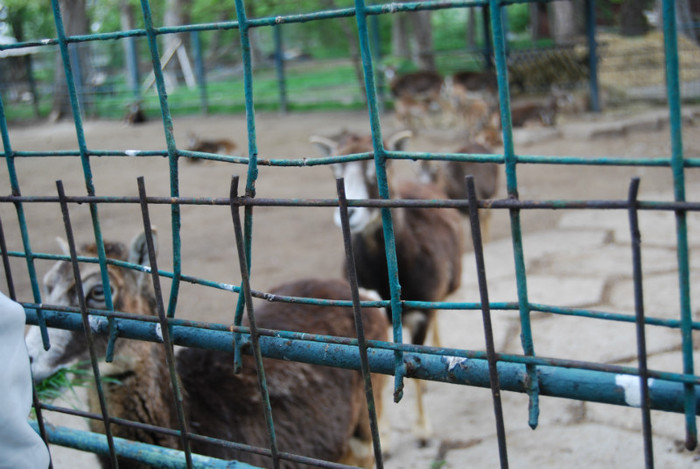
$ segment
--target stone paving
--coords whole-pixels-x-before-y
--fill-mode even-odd
[[[583,308],[614,313],[634,314],[631,247],[627,212],[618,210],[571,210],[563,214],[556,229],[524,235],[523,241],[530,303]],[[509,463],[511,468],[645,467],[640,409],[545,397],[541,397],[539,425],[534,431],[528,427],[528,400],[524,394],[502,393]],[[413,386],[406,386],[408,394],[400,404],[387,404],[391,422],[390,455],[385,463],[387,468],[499,468],[498,439],[490,390],[429,382],[425,401],[433,423],[434,439],[425,447],[418,447],[411,431],[413,408]],[[566,317],[534,312],[531,319],[536,355],[605,363],[637,366],[635,324],[591,319]],[[642,239],[643,283],[646,314],[662,318],[678,318],[679,303],[674,215],[670,212],[642,211],[639,216]],[[657,468],[700,468],[700,452],[684,450],[685,426],[684,415],[654,411],[652,415],[654,461]],[[488,242],[484,249],[489,295],[492,302],[517,300],[511,239]],[[484,350],[483,328],[480,311],[441,311],[438,319],[444,346]],[[646,327],[649,365],[651,369],[681,372],[680,331],[658,327]],[[625,132],[656,128],[664,123],[664,113],[652,113],[622,122],[560,127],[555,136],[571,135],[577,138],[602,138]],[[496,351],[521,355],[519,320],[515,311],[492,311]],[[479,301],[473,254],[466,255],[463,287],[452,297],[456,301]],[[691,307],[695,319],[700,312],[700,260],[691,254]],[[691,213],[687,222],[691,253],[700,247],[700,213]],[[700,187],[687,187],[687,200],[700,200]],[[647,198],[651,200],[673,200],[670,192]],[[533,137],[531,131],[515,136],[521,143]],[[533,131],[541,138],[551,137],[551,129]],[[697,115],[691,109],[683,117],[690,120]],[[700,358],[700,353],[695,352],[695,364]]]

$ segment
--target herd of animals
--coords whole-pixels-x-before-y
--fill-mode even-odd
[[[265,358],[264,363],[279,451],[372,468],[374,460],[364,384],[359,372]],[[232,353],[182,347],[176,354],[176,367],[182,387],[186,420],[191,432],[263,448],[270,447],[253,359],[246,355],[241,373],[234,373]],[[458,210],[447,208],[393,208],[392,212],[398,273],[402,300],[441,301],[460,287],[464,243],[463,220]],[[102,377],[114,378],[102,383],[109,415],[177,430],[178,426],[163,344],[121,339],[115,345],[113,362],[99,364]],[[418,177],[400,181],[393,175],[389,158],[386,167],[390,197],[405,199],[466,198],[464,176],[474,174],[478,199],[492,198],[498,186],[499,166],[491,163],[422,160]],[[498,141],[500,119],[495,106],[496,77],[488,73],[452,75],[450,104],[465,122],[465,144],[455,152],[487,154]],[[347,209],[358,280],[364,292],[362,299],[391,299],[380,208],[354,206]],[[345,337],[356,336],[351,308],[270,302],[256,306],[257,327]],[[419,72],[392,79],[397,119],[415,132],[423,116],[444,105],[445,80],[433,72]],[[88,353],[84,332],[49,329],[52,348],[44,351],[38,327],[32,327],[26,337],[34,378],[37,382]],[[109,264],[108,269],[114,310],[155,317],[155,293],[147,273]],[[378,199],[377,175],[373,159],[332,164],[333,175],[345,178],[347,199]],[[291,281],[272,290],[275,295],[340,300],[352,299],[348,281],[311,278]],[[71,263],[59,260],[44,277],[45,305],[79,306]],[[371,137],[345,131],[331,137],[313,136],[310,141],[325,156],[374,152]],[[271,463],[269,456],[192,439],[192,452],[269,467]],[[403,323],[410,332],[410,343],[424,345],[428,331],[433,331],[433,342],[438,341],[434,310],[403,310]],[[105,310],[105,294],[98,265],[82,263],[80,272],[87,308]],[[113,436],[174,448],[181,447],[179,437],[144,428],[112,424]],[[148,266],[147,242],[143,233],[134,238],[129,247],[119,242],[105,242],[105,253],[111,258]],[[362,314],[367,340],[388,340],[390,316],[381,308],[364,308]],[[514,122],[536,121],[551,126],[556,106],[549,101],[512,111]],[[232,140],[202,140],[191,134],[189,151],[232,154],[237,146]],[[415,437],[423,442],[430,437],[430,425],[418,384]],[[389,136],[384,143],[386,151],[402,151],[413,133],[406,129]],[[372,375],[377,414],[381,413],[381,395],[387,377]],[[89,409],[98,415],[101,411],[97,392],[89,392]],[[95,244],[83,246],[78,255],[96,256]],[[89,421],[94,432],[105,432],[101,420]],[[107,338],[99,336],[95,345],[104,355]],[[134,461],[120,460],[120,468],[143,467]],[[281,460],[280,468],[299,467],[295,461]],[[109,459],[101,456],[102,467],[109,467]]]

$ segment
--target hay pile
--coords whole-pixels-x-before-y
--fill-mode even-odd
[[[644,36],[636,37],[625,37],[608,33],[603,33],[596,35],[600,45],[599,80],[602,85],[611,89],[626,89],[630,87],[665,85],[665,62],[663,33],[659,31],[654,31]],[[678,47],[681,82],[700,80],[700,46],[684,35],[678,34]]]

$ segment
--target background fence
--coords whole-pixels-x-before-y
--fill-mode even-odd
[[[30,324],[77,330],[86,326],[87,310],[43,304],[37,273],[39,263],[58,259],[76,261],[76,256],[57,256],[32,250],[30,239],[36,236],[24,220],[33,205],[51,203],[68,213],[87,203],[95,239],[101,244],[106,207],[119,203],[142,209],[144,228],[149,230],[148,211],[169,208],[172,268],[156,272],[169,281],[170,292],[159,320],[163,331],[170,330],[173,344],[233,351],[233,334],[241,334],[243,343],[253,342],[255,352],[267,356],[358,369],[363,342],[318,338],[309,342],[304,335],[280,333],[256,341],[256,332],[240,327],[244,293],[266,297],[247,285],[248,264],[242,263],[240,284],[231,285],[188,275],[180,261],[182,212],[188,209],[204,210],[204,206],[232,208],[234,232],[230,240],[256,264],[250,248],[256,236],[253,207],[334,207],[344,203],[342,196],[326,199],[311,198],[263,199],[255,197],[261,165],[286,169],[330,164],[336,159],[287,159],[282,155],[258,161],[256,119],[258,75],[254,75],[248,40],[252,30],[268,30],[275,26],[353,16],[362,59],[368,111],[378,171],[385,172],[384,159],[448,159],[500,163],[505,170],[508,198],[487,203],[472,199],[452,202],[426,201],[423,206],[471,206],[507,211],[510,222],[518,292],[516,301],[490,303],[483,276],[478,279],[482,296],[480,302],[453,302],[436,305],[444,309],[481,310],[488,325],[491,310],[519,312],[522,354],[495,353],[486,325],[486,350],[447,349],[371,342],[368,364],[373,371],[395,376],[395,393],[400,396],[405,377],[492,388],[501,466],[506,468],[508,449],[503,433],[504,421],[499,412],[499,389],[528,394],[530,426],[537,427],[540,395],[640,407],[645,423],[643,435],[647,467],[653,466],[650,410],[685,413],[685,445],[695,449],[700,377],[693,370],[693,335],[700,325],[693,317],[690,299],[690,277],[687,214],[700,210],[700,203],[686,200],[684,176],[700,166],[700,159],[683,157],[679,38],[672,1],[664,1],[664,64],[672,150],[671,155],[652,159],[579,158],[563,156],[520,155],[515,152],[510,117],[510,92],[506,73],[508,62],[500,2],[433,2],[367,5],[360,0],[352,8],[249,19],[242,1],[236,2],[237,20],[216,25],[189,25],[174,29],[153,25],[148,0],[141,1],[145,26],[141,29],[68,38],[64,33],[57,0],[52,1],[58,37],[47,41],[32,41],[0,47],[4,51],[38,48],[38,54],[59,53],[64,64],[77,138],[76,150],[59,152],[13,151],[12,134],[5,111],[8,92],[3,97],[0,121],[11,194],[0,197],[3,210],[2,249],[8,292],[25,306]],[[482,155],[385,151],[376,90],[369,21],[372,17],[424,9],[458,9],[473,6],[490,6],[494,64],[498,72],[504,147],[502,154]],[[610,313],[537,305],[529,302],[520,216],[523,211],[545,209],[612,210],[629,219],[636,291],[634,309],[613,319],[637,325],[639,366],[633,367],[536,356],[529,317],[534,310],[591,318],[611,317]],[[241,43],[241,86],[233,85],[245,106],[249,157],[224,156],[216,158],[234,172],[246,169],[245,189],[228,197],[182,197],[180,191],[178,158],[203,156],[186,152],[175,138],[165,76],[161,72],[158,36],[184,31],[206,31],[224,27],[239,32]],[[110,39],[126,40],[134,36],[148,46],[166,143],[157,151],[93,150],[85,139],[82,109],[91,108],[74,79],[71,43],[99,48]],[[518,195],[518,166],[528,164],[664,167],[673,173],[674,201],[636,200],[636,183],[632,183],[628,200],[521,200]],[[667,211],[675,214],[679,310],[676,318],[669,320],[644,315],[637,215],[641,211]],[[140,184],[140,196],[100,193],[90,171],[96,157],[114,157],[117,170],[127,171],[133,158],[168,157],[168,196],[146,196],[146,185]],[[24,160],[57,157],[80,161],[87,194],[78,196],[48,193],[23,195],[17,173]],[[76,412],[37,402],[38,429],[47,441],[97,452],[137,452],[142,460],[166,468],[173,461],[185,461],[189,467],[199,460],[143,445],[115,444],[101,436],[63,428],[47,429],[42,426],[41,409]],[[178,294],[183,283],[221,291],[237,299],[234,333],[224,325],[193,323],[178,318]],[[646,369],[643,331],[652,327],[672,328],[682,334],[681,372]],[[113,326],[118,323],[118,336],[158,342],[150,323],[133,320],[115,311],[89,313],[111,319],[100,323],[94,332],[115,338]],[[427,306],[400,300],[399,285],[392,285],[392,299],[382,302],[397,318],[406,306]],[[391,207],[411,205],[400,201],[349,201],[350,205],[381,205],[386,225],[391,224]],[[106,102],[110,84],[101,83],[104,91],[94,94],[94,107]],[[481,242],[474,230],[478,272],[482,272]],[[261,450],[277,458],[299,458],[278,452],[274,445]],[[111,263],[102,252],[95,259],[80,259],[105,266]],[[394,339],[402,337],[401,321],[394,321]],[[27,296],[16,296],[14,284],[24,284]],[[240,208],[245,214],[241,225],[235,219]],[[65,230],[71,238],[70,217],[66,216]],[[6,222],[8,208],[15,211],[10,224]],[[53,178],[53,175],[31,174],[30,178]],[[218,95],[208,94],[208,102],[219,102]],[[620,384],[620,376],[632,377],[630,383]],[[18,251],[4,246],[12,243],[22,246]],[[109,421],[113,416],[85,415]],[[395,273],[397,265],[389,259],[389,270]],[[370,153],[356,157],[373,158]]]
[[[258,84],[254,91],[258,109],[292,109],[363,108],[363,92],[353,73],[353,57],[347,45],[336,35],[338,43],[332,56],[322,53],[317,32],[303,23],[288,22],[273,28],[253,28],[257,52],[253,58],[253,73]],[[184,55],[160,48],[167,72],[165,77],[171,99],[171,110],[177,114],[199,112],[238,112],[244,110],[242,58],[230,22],[219,29],[199,28],[180,36]],[[87,117],[122,118],[130,102],[142,100],[148,116],[157,117],[159,113],[158,96],[153,84],[148,44],[144,37],[137,35],[118,41],[91,41],[70,43],[69,49],[80,65],[73,68],[78,98]],[[600,86],[607,92],[606,105],[612,106],[635,100],[664,100],[663,36],[653,31],[640,38],[624,38],[599,4],[595,29]],[[512,92],[542,93],[554,83],[569,88],[585,88],[589,79],[588,42],[584,39],[555,44],[552,40],[522,41],[527,34],[506,31],[507,61],[511,75],[520,84]],[[62,65],[57,61],[58,45],[43,47],[8,49],[0,85],[9,119],[14,120],[48,116],[55,94],[67,94],[67,89],[54,89],[55,70]],[[436,64],[439,71],[446,74],[466,69],[482,69],[491,66],[488,21],[479,7],[459,10],[447,24],[444,19],[436,23]],[[700,50],[696,38],[697,24],[682,25],[679,40],[680,75],[683,100],[698,100]],[[382,72],[385,67],[398,64],[390,55],[391,39],[390,15],[371,15],[368,26],[373,45],[379,98],[392,105]],[[458,27],[469,28],[466,11],[473,11],[476,18],[472,40]],[[297,13],[295,2],[279,2],[280,14]],[[337,29],[352,27],[349,17],[327,21]],[[208,48],[228,41],[224,52],[214,52]],[[187,60],[187,67],[179,67],[179,56]],[[579,14],[575,22],[585,24],[587,19]]]

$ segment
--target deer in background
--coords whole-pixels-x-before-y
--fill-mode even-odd
[[[374,461],[363,379],[359,372],[287,361],[263,359],[279,450],[311,457],[370,468]],[[185,416],[192,432],[208,436],[265,448],[269,445],[253,358],[245,355],[243,371],[234,375],[232,353],[183,347],[176,355],[176,367],[182,387]],[[110,416],[174,429],[178,427],[164,344],[120,338],[115,344],[113,362],[100,364],[101,376],[111,379],[102,384]],[[265,302],[255,310],[258,327],[344,337],[356,337],[352,308],[276,302]],[[34,380],[39,380],[50,375],[73,359],[87,354],[83,332],[50,329],[52,348],[43,351],[38,327],[32,327],[26,338]],[[155,316],[155,296],[147,273],[109,264],[108,269],[114,307],[120,311],[148,316]],[[303,279],[272,289],[274,295],[337,300],[351,300],[349,284],[342,280]],[[45,275],[46,305],[78,306],[71,262],[60,261]],[[237,459],[259,466],[270,466],[269,457],[191,439],[192,452],[228,459]],[[88,309],[105,309],[105,296],[99,268],[96,264],[81,264],[81,277]],[[111,424],[114,436],[180,449],[180,438],[151,430]],[[133,239],[130,250],[120,243],[104,243],[109,258],[147,265],[146,239],[143,234]],[[383,309],[363,308],[362,315],[366,338],[370,340],[387,340],[388,323]],[[91,412],[101,413],[96,390],[90,389],[89,404]],[[373,375],[374,392],[380,397],[385,377]],[[96,256],[95,244],[82,247],[80,255]],[[121,458],[119,462],[121,468],[142,467],[139,463]],[[104,432],[102,421],[90,420],[90,428],[97,432]],[[304,465],[283,459],[280,468],[296,468]],[[105,350],[106,336],[96,336],[101,352]],[[377,297],[363,294],[361,299],[377,301]],[[101,457],[102,467],[109,467],[108,458]],[[381,414],[381,401],[378,397],[376,409]]]
[[[221,139],[200,139],[195,133],[189,132],[188,137],[189,141],[187,151],[232,155],[238,146],[234,141],[225,138]],[[199,158],[188,158],[188,162],[197,163],[201,161]]]
[[[459,212],[453,208],[392,208],[397,265],[402,300],[442,301],[460,286],[461,276],[464,232]],[[348,215],[359,285],[376,290],[383,299],[390,300],[390,284],[382,221],[379,207],[348,207]],[[361,160],[334,164],[332,168],[336,178],[344,178],[348,199],[378,199],[379,195],[374,160]],[[411,180],[397,181],[391,172],[391,160],[386,159],[390,197],[400,199],[446,199],[447,195],[434,184],[426,184]],[[354,154],[374,151],[371,138],[357,135],[339,142],[318,135],[310,138],[324,156]],[[431,327],[436,340],[435,310],[403,310],[402,321],[410,331],[412,344],[421,345],[425,343],[427,332]],[[426,442],[431,433],[428,417],[424,410],[421,383],[417,382],[417,418],[416,433],[422,443]],[[401,131],[389,137],[385,146],[388,150],[401,151],[411,136],[411,131]],[[336,210],[335,221],[340,227],[340,214]]]
[[[490,162],[474,162],[446,160],[420,160],[419,180],[426,183],[433,183],[442,189],[450,199],[466,200],[468,196],[466,185],[466,177],[471,174],[474,178],[476,197],[480,200],[493,198],[497,191],[499,183],[499,164]],[[477,142],[470,142],[457,149],[454,153],[471,154],[489,154],[493,153],[489,147]],[[489,209],[480,219],[482,224],[483,238],[486,242],[489,238],[491,213]],[[460,212],[468,216],[470,209],[467,206],[460,208]]]
[[[394,103],[397,122],[415,131],[420,127],[425,127],[429,125],[432,117],[437,117],[440,121],[444,120],[449,109],[449,101],[444,96],[444,79],[442,75],[432,70],[423,70],[405,73],[398,75],[392,68],[387,68],[385,73],[389,82],[389,87],[394,98]]]

